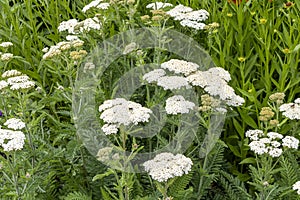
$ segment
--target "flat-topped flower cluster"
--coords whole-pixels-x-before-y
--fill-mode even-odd
[[[146,8],[154,10],[159,10],[170,7],[174,7],[165,13],[172,17],[175,21],[179,21],[180,25],[184,27],[187,27],[199,30],[205,29],[206,25],[203,21],[207,20],[209,16],[209,14],[206,10],[202,9],[198,10],[193,10],[191,7],[185,6],[181,4],[174,6],[173,4],[160,2],[155,2],[147,5]]]
[[[20,90],[29,89],[35,86],[35,82],[30,80],[30,77],[24,74],[17,70],[7,70],[9,71],[5,71],[1,76],[3,80],[0,80],[0,91],[8,87],[12,90]]]
[[[117,99],[107,100],[102,104],[99,107],[99,112],[103,112],[100,116],[101,119],[106,123],[102,128],[103,132],[108,135],[118,132],[118,128],[122,125],[128,126],[128,125],[132,124],[136,125],[140,122],[147,122],[149,119],[152,112],[150,109],[143,107],[139,104],[131,101],[127,101],[126,99],[122,98],[115,98]]]
[[[227,71],[222,68],[218,67],[211,68],[206,71],[200,71],[199,66],[195,63],[177,59],[172,59],[168,61],[161,64],[161,69],[156,69],[147,73],[142,78],[149,83],[155,83],[159,86],[163,87],[165,91],[166,90],[170,90],[184,88],[182,87],[188,88],[192,86],[198,86],[202,88],[210,95],[218,98],[223,101],[229,106],[239,106],[244,103],[244,99],[241,97],[235,94],[234,89],[227,84],[231,79],[230,75]],[[174,73],[171,75],[166,75],[170,73]]]
[[[172,178],[181,176],[185,174],[188,174],[191,170],[193,163],[191,159],[181,154],[177,154],[175,155],[171,153],[167,152],[166,152],[158,154],[154,158],[154,159],[146,161],[143,165],[152,178],[160,182],[166,182],[167,180]]]
[[[262,130],[256,129],[254,130],[248,130],[245,134],[251,141],[249,144],[250,150],[259,155],[267,154],[271,156],[272,157],[279,157],[283,152],[283,151],[282,147],[287,148],[298,149],[299,141],[299,140],[294,137],[290,136],[286,136],[284,137],[283,135],[276,132],[268,132],[266,135]]]
[[[2,129],[1,125],[0,128],[0,145],[3,149],[5,151],[9,151],[18,150],[22,149],[25,143],[25,140],[26,138],[24,134],[21,130],[24,128],[25,128],[25,123],[20,120],[21,119],[12,118],[10,119],[9,119],[3,124],[8,128],[6,129]]]

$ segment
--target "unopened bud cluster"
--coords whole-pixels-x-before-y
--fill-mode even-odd
[[[270,94],[269,100],[272,102],[276,102],[278,104],[282,104],[284,99],[285,95],[286,94],[282,93],[277,92],[279,93],[275,93],[271,95]]]
[[[274,115],[275,114],[270,107],[263,107],[261,110],[259,118],[260,121],[265,121],[265,122],[270,120]]]

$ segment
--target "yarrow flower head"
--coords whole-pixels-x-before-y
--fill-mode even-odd
[[[157,81],[157,85],[163,87],[165,91],[166,90],[180,89],[180,88],[184,87],[188,88],[189,86],[189,84],[186,78],[185,77],[177,76],[162,76],[164,77],[160,77]]]
[[[25,128],[25,123],[20,120],[21,119],[12,118],[8,120],[3,124],[6,126],[10,129],[16,130],[20,130],[24,128]]]
[[[180,114],[189,113],[189,110],[194,108],[195,106],[194,102],[186,101],[183,96],[179,95],[176,95],[171,97],[166,100],[166,110],[167,114]]]
[[[298,149],[299,141],[299,140],[291,136],[286,136],[283,140],[282,138],[283,144],[282,142],[282,146],[290,148]]]
[[[1,44],[0,42],[0,47],[7,48],[14,45],[12,44],[14,43],[8,42],[2,42]]]
[[[25,123],[23,123],[20,119],[12,118],[8,120],[3,124],[9,128],[9,129],[2,129],[0,125],[0,146],[2,146],[5,152],[6,151],[19,150],[23,148],[25,141],[26,138],[25,137],[24,133],[21,131],[19,131],[25,127]],[[12,130],[8,130],[10,129],[14,129]]]
[[[218,96],[221,100],[225,101],[227,105],[232,106],[239,106],[243,104],[245,100],[241,97],[235,94],[234,89],[227,84],[227,82],[231,80],[230,74],[225,70],[223,68],[215,67],[205,71],[197,71],[187,77],[188,81],[194,86],[199,86],[203,88],[209,94],[213,96]]]
[[[96,8],[104,10],[108,9],[110,5],[109,3],[100,3],[104,0],[95,0],[93,1],[87,5],[83,7],[85,8],[82,9],[82,13],[83,11],[84,13],[93,8]]]
[[[163,69],[156,69],[147,73],[143,76],[143,80],[147,81],[149,83],[157,82],[158,80],[159,79],[167,74],[166,73]]]
[[[286,117],[293,120],[294,119],[300,119],[300,98],[299,98],[294,101],[296,103],[290,103],[282,104],[279,108],[279,109],[285,117]]]
[[[109,100],[105,101],[102,105],[99,106],[99,112],[103,112],[100,116],[101,119],[107,124],[102,127],[103,132],[108,135],[114,133],[116,133],[120,125],[124,125],[126,126],[132,124],[136,125],[141,122],[148,122],[150,115],[152,112],[150,109],[143,107],[139,104],[131,101],[128,101],[122,98],[115,98],[117,99]]]
[[[13,58],[13,54],[9,53],[3,53],[2,55],[1,53],[1,58],[0,59],[3,61],[8,61],[12,59]]]
[[[0,91],[5,88],[9,85],[6,81],[2,80],[0,82]]]
[[[250,130],[246,131],[245,136],[251,139],[251,140],[255,140],[255,141],[259,139],[263,134],[263,131],[261,130],[255,129],[257,130]]]
[[[4,80],[0,81],[0,90],[1,90],[6,87],[10,86],[11,91],[12,90],[16,90],[29,89],[35,86],[35,82],[30,80],[30,77],[27,76],[16,70],[11,70],[7,71],[2,74],[2,78],[7,78],[7,80]]]
[[[146,161],[143,165],[152,178],[160,182],[166,182],[167,180],[172,178],[181,176],[185,174],[188,174],[193,164],[190,158],[186,157],[182,154],[178,154],[174,155],[175,154],[164,152],[166,153],[161,153],[155,156],[154,159]]]
[[[146,8],[154,10],[158,10],[168,7],[173,7],[173,4],[160,2],[153,2],[155,3],[151,3],[146,6]]]
[[[300,181],[297,181],[297,182],[293,184],[293,190],[297,191],[297,194],[300,195]]]
[[[96,30],[100,30],[101,26],[101,23],[97,17],[93,17],[95,18],[88,18],[84,20],[79,22],[77,19],[69,19],[71,20],[61,22],[59,26],[58,25],[58,30],[59,32],[68,31],[69,34],[76,34],[86,32],[88,32],[93,29]]]
[[[195,63],[189,62],[182,60],[176,59],[172,59],[168,61],[161,64],[161,68],[166,69],[173,72],[177,74],[184,74],[186,76],[196,71],[199,67],[200,66]]]
[[[205,10],[203,9],[199,10],[195,10],[195,11],[191,8],[180,4],[180,5],[175,6],[175,7],[167,12],[167,14],[174,18],[174,20],[180,21],[180,24],[185,27],[188,27],[193,28],[197,30],[201,30],[205,28],[206,26],[206,24],[200,22],[207,20],[209,16],[209,13]]]
[[[269,132],[265,135],[262,130],[256,130],[249,130],[245,133],[246,137],[251,138],[249,139],[253,141],[249,143],[250,150],[259,155],[265,154],[265,153],[271,156],[272,157],[278,157],[282,154],[283,150],[278,147],[282,146],[284,147],[297,149],[298,148],[299,140],[293,137],[289,136],[283,137],[283,135],[276,132]]]

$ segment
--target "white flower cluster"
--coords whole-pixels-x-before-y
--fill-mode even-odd
[[[166,69],[173,72],[177,74],[184,74],[186,76],[192,73],[193,72],[197,71],[197,70],[199,67],[199,65],[195,63],[177,59],[172,59],[168,61],[161,64],[161,68]]]
[[[136,125],[140,122],[148,122],[150,115],[152,112],[150,109],[143,107],[139,104],[122,98],[115,98],[117,99],[109,100],[105,101],[102,105],[99,106],[99,112],[103,112],[100,116],[100,117],[106,124],[102,128],[103,132],[108,135],[115,133],[117,133],[118,129],[120,125],[124,125],[126,126],[132,124]]]
[[[59,32],[68,31],[69,34],[76,34],[86,32],[88,32],[93,29],[96,30],[100,30],[101,26],[101,23],[97,17],[93,17],[95,18],[88,18],[80,22],[79,23],[77,19],[69,19],[71,20],[61,22],[59,26],[58,25],[58,30]]]
[[[185,77],[177,76],[161,76],[157,81],[157,85],[163,87],[165,91],[166,90],[180,89],[180,88],[184,87],[188,88],[189,86],[189,84]]]
[[[96,8],[104,10],[108,9],[110,5],[109,3],[100,3],[104,0],[95,0],[93,1],[87,5],[83,7],[85,8],[82,9],[82,13],[83,11],[84,13],[93,8]]]
[[[30,80],[30,78],[26,75],[25,75],[20,72],[16,70],[8,70],[2,74],[2,78],[7,78],[7,80],[1,80],[0,83],[0,90],[1,90],[9,86],[11,90],[16,90],[27,89],[31,88],[35,86],[35,82]]]
[[[155,3],[151,3],[146,6],[146,8],[154,10],[158,10],[168,7],[173,7],[173,4],[160,2],[153,2]]]
[[[250,138],[250,140],[252,140],[249,145],[251,150],[255,153],[259,155],[265,154],[265,153],[270,155],[272,157],[278,157],[282,154],[283,150],[280,147],[280,146],[297,149],[299,144],[299,140],[291,136],[288,136],[284,137],[280,134],[276,132],[268,132],[266,136],[264,134],[262,130],[256,130],[258,129],[254,130],[249,130],[245,133],[246,137]]]
[[[43,59],[49,59],[59,55],[64,51],[69,50],[69,49],[78,47],[83,46],[84,42],[85,41],[79,40],[77,36],[74,36],[68,35],[67,38],[68,41],[64,41],[60,42],[55,45],[51,46],[49,49],[47,48],[44,49],[45,53],[43,56]]]
[[[293,184],[293,190],[297,191],[297,194],[300,195],[300,181],[297,181],[297,182]]]
[[[3,124],[9,128],[9,129],[2,129],[0,125],[0,146],[2,146],[5,152],[6,151],[19,150],[23,148],[25,142],[25,136],[23,132],[21,131],[20,130],[25,127],[25,123],[18,119],[13,118],[8,120]],[[14,129],[15,130],[8,130],[10,129]]]
[[[16,130],[20,130],[24,128],[25,128],[25,123],[20,120],[21,119],[12,118],[8,120],[3,124],[6,126],[10,129]]]
[[[156,69],[147,73],[143,76],[143,80],[147,81],[148,83],[152,83],[156,82],[158,86],[162,87],[166,90],[179,89],[183,87],[189,88],[189,83],[193,86],[199,86],[203,88],[206,92],[212,96],[218,97],[222,100],[229,106],[239,106],[244,103],[244,99],[240,96],[236,95],[233,88],[229,86],[227,82],[231,80],[230,74],[224,69],[219,67],[210,68],[209,70],[205,71],[198,71],[199,66],[195,63],[176,59],[172,59],[168,61],[161,64],[161,69]],[[167,70],[176,74],[180,74],[183,76],[167,76],[166,73],[163,69],[167,69]]]
[[[294,119],[300,119],[300,98],[298,98],[293,102],[295,103],[290,103],[282,104],[279,108],[279,109],[285,117],[286,117],[293,120]]]
[[[12,59],[13,58],[13,54],[9,53],[0,53],[1,57],[0,58],[2,61],[8,61]]]
[[[144,165],[146,171],[150,174],[153,179],[158,181],[161,182],[166,182],[168,179],[181,176],[188,173],[190,171],[193,164],[190,158],[184,156],[184,155],[180,154],[174,155],[175,154],[164,152],[166,153],[161,153],[155,156],[153,160],[149,160],[142,164]]]
[[[1,44],[0,42],[0,47],[7,48],[14,45],[12,44],[14,43],[8,42],[2,42]]]
[[[227,82],[231,80],[230,74],[225,70],[222,68],[218,67],[214,67],[206,71],[198,71],[192,74],[187,77],[188,81],[194,86],[199,86],[203,88],[206,92],[212,96],[218,96],[221,100],[225,101],[227,105],[232,106],[239,106],[243,104],[245,100],[241,97],[235,94],[234,89],[230,86],[229,86]]]
[[[208,19],[209,15],[209,13],[205,10],[204,9],[196,10],[194,11],[192,8],[179,4],[172,9],[167,12],[170,16],[174,18],[174,20],[180,21],[180,24],[185,27],[188,27],[193,28],[197,30],[202,30],[207,25],[203,23],[202,22]]]
[[[166,101],[166,110],[167,114],[178,114],[189,113],[189,109],[193,109],[195,106],[196,105],[192,102],[185,100],[183,96],[179,95],[174,95],[176,96],[169,97]]]
[[[160,78],[165,76],[166,74],[166,72],[162,69],[156,69],[152,71],[147,73],[143,76],[143,80],[147,81],[149,83],[157,82]]]

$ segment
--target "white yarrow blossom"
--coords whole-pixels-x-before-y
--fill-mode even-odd
[[[72,35],[67,35],[66,38],[67,41],[70,41],[79,40],[78,36]]]
[[[180,24],[184,27],[187,27],[192,28],[198,30],[203,30],[205,28],[206,24],[199,22],[194,21],[186,19],[185,19],[181,21],[180,20]]]
[[[3,54],[2,54],[0,59],[3,61],[8,61],[12,59],[13,58],[13,54],[9,53],[5,53]]]
[[[20,71],[16,70],[7,70],[9,71],[5,71],[2,75],[2,78],[7,78],[15,76],[18,76],[22,74]]]
[[[290,103],[282,104],[279,108],[279,109],[285,117],[286,117],[293,120],[294,119],[300,119],[300,104],[296,102],[299,102],[298,98],[297,100],[296,98],[295,103]]]
[[[146,6],[146,8],[154,10],[158,10],[168,7],[173,7],[173,4],[169,3],[157,2],[153,2],[155,3],[151,3]]]
[[[300,181],[297,181],[297,182],[293,184],[293,190],[297,191],[297,194],[300,195]]]
[[[15,131],[11,130],[3,129],[0,128],[0,146],[2,146],[5,152],[6,151],[19,150],[23,148],[25,142],[25,136],[23,132],[19,131]]]
[[[254,130],[250,130],[246,131],[245,136],[251,139],[252,140],[256,141],[257,140],[263,135],[263,131],[261,130],[256,129]]]
[[[283,135],[276,132],[268,132],[267,135],[271,140],[276,139],[282,139],[283,137]]]
[[[283,152],[284,151],[280,148],[280,146],[297,149],[298,148],[299,140],[295,138],[290,136],[286,136],[284,139],[282,135],[276,132],[269,132],[265,135],[264,136],[263,131],[259,130],[249,130],[244,134],[253,141],[249,144],[250,150],[259,155],[266,153],[272,157],[279,157]]]
[[[181,154],[173,155],[175,154],[164,152],[166,153],[161,153],[155,156],[154,159],[146,161],[143,165],[152,178],[160,182],[166,182],[167,180],[172,178],[181,176],[185,174],[188,174],[193,164],[191,159]]]
[[[104,124],[101,129],[102,129],[102,130],[106,135],[115,134],[118,132],[118,126],[113,124]]]
[[[189,110],[194,108],[195,106],[194,102],[186,101],[183,96],[179,95],[174,95],[176,96],[169,97],[166,101],[166,110],[167,114],[180,114],[189,113]]]
[[[93,17],[95,18],[88,18],[81,22],[80,21],[78,25],[80,28],[79,27],[81,33],[82,32],[86,31],[88,32],[93,29],[96,30],[100,30],[101,28],[101,23],[97,17]]]
[[[160,77],[157,81],[157,85],[163,87],[165,91],[166,90],[179,89],[182,87],[184,87],[188,88],[189,86],[189,84],[186,78],[185,77],[177,76],[162,76],[164,77]]]
[[[267,150],[265,143],[263,141],[259,140],[255,141],[253,141],[249,144],[250,150],[251,150],[255,153],[259,155],[261,155],[268,152],[268,148]]]
[[[172,9],[167,12],[167,14],[174,18],[174,20],[179,20],[183,18],[181,17],[183,17],[185,13],[192,12],[193,10],[192,8],[185,6],[181,4],[180,4],[176,6]]]
[[[68,31],[68,33],[73,34],[75,34],[75,30],[74,29],[75,27],[78,23],[77,19],[69,19],[71,20],[61,22],[58,27],[58,31],[60,32],[64,31]]]
[[[110,100],[106,100],[103,104],[99,106],[99,112],[103,112],[100,116],[101,119],[107,124],[102,127],[103,132],[108,135],[117,132],[117,128],[121,125],[125,125],[126,126],[132,124],[136,125],[140,122],[148,122],[150,115],[152,112],[150,109],[143,107],[139,104],[122,98],[115,98],[117,99]]]
[[[30,81],[30,78],[26,75],[21,75],[19,76],[11,77],[7,79],[7,83],[10,85],[10,89],[13,90],[27,89],[31,88],[35,86],[35,82],[34,81]]]
[[[180,21],[180,24],[185,27],[188,27],[193,28],[197,30],[202,30],[207,25],[203,23],[200,23],[208,19],[209,15],[209,14],[206,10],[202,9],[193,11],[193,9],[189,7],[185,6],[184,6],[180,4],[167,12],[170,16],[174,18],[174,20]]]
[[[245,100],[241,97],[235,94],[234,89],[226,83],[232,78],[230,78],[230,74],[225,70],[221,68],[217,67],[214,68],[210,68],[209,70],[205,71],[198,71],[188,76],[187,79],[193,86],[199,86],[201,87],[212,96],[219,96],[220,99],[226,102],[227,105],[232,106],[239,106],[243,104]]]
[[[168,61],[161,64],[161,68],[166,69],[173,72],[177,74],[184,74],[186,76],[196,71],[199,67],[200,66],[195,63],[186,61],[177,59],[172,59]]]
[[[206,10],[202,9],[201,10],[197,10],[186,13],[182,16],[184,17],[183,20],[187,20],[199,22],[207,20],[209,16],[209,14]]]
[[[107,10],[110,6],[110,4],[108,3],[100,3],[96,8],[104,10]]]
[[[166,75],[166,72],[162,69],[156,69],[147,73],[143,76],[143,80],[147,81],[149,83],[157,82],[159,78],[160,78]]]
[[[92,8],[94,8],[98,6],[103,0],[95,0],[93,1],[87,5],[83,7],[85,8],[82,9],[82,13],[83,11],[84,13]]]
[[[0,90],[4,89],[5,88],[9,85],[6,81],[2,80],[0,82]]]
[[[283,152],[282,149],[278,148],[273,148],[269,147],[269,149],[268,154],[272,157],[279,157],[282,153]]]
[[[2,42],[0,45],[0,47],[7,48],[14,45],[12,44],[14,43],[8,42]]]
[[[6,126],[10,129],[16,130],[20,130],[24,128],[25,128],[25,123],[20,120],[21,119],[12,118],[10,119],[9,119],[3,124]]]
[[[282,146],[290,148],[298,149],[299,141],[299,140],[291,136],[284,136],[286,137],[282,139]]]

